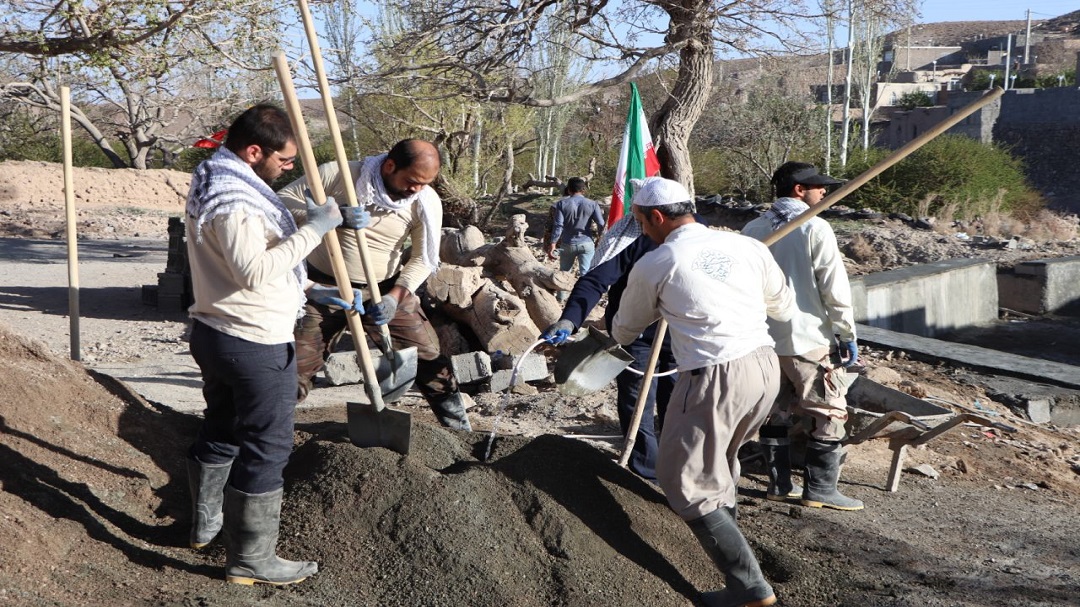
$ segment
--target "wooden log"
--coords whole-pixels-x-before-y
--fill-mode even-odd
[[[484,235],[477,227],[469,225],[459,230],[457,229],[447,228],[443,230],[440,247],[440,258],[442,262],[462,266],[479,266],[483,264],[484,256],[491,245],[487,245]]]
[[[558,320],[561,314],[562,308],[555,295],[555,291],[568,291],[573,288],[576,279],[572,273],[559,271],[540,263],[536,258],[532,249],[525,246],[525,233],[528,227],[524,215],[514,215],[511,219],[504,239],[486,252],[484,267],[498,279],[503,279],[509,282],[518,296],[524,300],[531,318],[537,326],[546,327]]]
[[[429,294],[440,301],[459,308],[466,308],[472,305],[474,295],[489,281],[482,277],[482,267],[465,267],[443,264],[436,273],[429,277],[427,281],[427,287]]]
[[[519,187],[522,191],[531,188],[556,188],[560,189],[566,184],[556,176],[544,176],[541,180],[531,174],[529,174],[529,179]]]
[[[497,245],[486,244],[482,233],[474,227],[469,226],[460,230],[445,229],[440,254],[444,265],[428,281],[429,292],[437,299],[460,309],[475,305],[476,296],[483,287],[479,264],[488,278],[509,283],[506,289],[512,291],[521,302],[534,327],[546,327],[557,321],[561,314],[562,308],[556,297],[556,292],[571,290],[576,280],[573,274],[549,267],[537,260],[534,250],[528,247],[525,235],[528,227],[524,215],[514,215],[510,221],[504,239]],[[460,321],[469,325],[479,335],[487,333],[489,329],[476,326],[478,319],[461,317]],[[448,314],[455,315],[455,311],[447,310]]]
[[[525,302],[507,289],[488,280],[473,298],[472,305],[466,308],[451,306],[444,308],[449,316],[471,328],[485,351],[491,353],[498,351],[515,355],[521,354],[538,339],[540,330],[530,318]]]

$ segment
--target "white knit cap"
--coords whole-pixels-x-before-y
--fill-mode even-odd
[[[643,207],[659,206],[684,202],[691,202],[691,196],[684,186],[676,181],[660,177],[650,177],[645,179],[631,179],[635,192],[631,200],[631,204]]]

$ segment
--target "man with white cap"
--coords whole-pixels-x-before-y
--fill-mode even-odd
[[[843,451],[841,441],[845,438],[847,415],[845,392],[851,377],[844,368],[857,364],[858,354],[850,284],[834,232],[826,220],[814,217],[770,246],[770,251],[786,275],[788,284],[797,295],[798,312],[789,320],[768,322],[770,333],[775,341],[783,375],[780,396],[767,423],[762,426],[760,440],[770,481],[766,497],[775,501],[800,498],[803,506],[851,511],[863,509],[863,501],[842,495],[837,488]],[[744,226],[743,234],[761,240],[822,200],[828,187],[843,182],[818,172],[812,163],[786,162],[775,171],[772,180],[778,198],[768,212]],[[806,445],[804,490],[792,482],[789,449],[789,430],[791,415],[802,415],[810,424],[810,439]],[[836,347],[837,336],[841,345],[840,352]]]
[[[765,317],[783,320],[795,313],[794,295],[786,285],[783,274],[764,244],[734,233],[714,231],[694,221],[693,204],[685,188],[672,180],[656,178],[649,180],[633,198],[632,211],[646,235],[662,245],[635,264],[611,330],[613,338],[621,344],[632,343],[645,327],[662,318],[668,323],[679,376],[666,413],[657,462],[657,479],[673,510],[684,519],[725,577],[725,589],[701,594],[701,602],[711,607],[756,607],[772,605],[777,600],[735,519],[736,485],[740,472],[738,449],[756,434],[769,412],[779,389],[780,371]]]

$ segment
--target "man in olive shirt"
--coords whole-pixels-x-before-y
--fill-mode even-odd
[[[350,162],[350,180],[354,181],[359,205],[370,213],[370,222],[364,232],[383,300],[363,306],[370,312],[361,318],[368,336],[378,344],[382,340],[377,326],[387,324],[395,347],[416,347],[418,351],[417,386],[441,424],[454,429],[471,430],[463,398],[451,369],[449,358],[440,352],[438,338],[415,293],[438,267],[442,217],[441,199],[431,186],[441,167],[438,149],[430,142],[408,138],[395,144],[388,153]],[[312,378],[321,369],[335,337],[348,326],[344,311],[310,301],[296,332],[299,400],[303,401],[312,385]],[[350,281],[370,299],[353,228],[348,222],[337,231]],[[306,259],[309,279],[328,285],[335,284],[329,253],[322,244]],[[346,196],[345,185],[337,163],[320,165],[319,173],[327,194],[343,202]],[[298,180],[278,192],[301,225],[305,222],[304,179]],[[406,262],[403,256],[410,240],[413,252]]]

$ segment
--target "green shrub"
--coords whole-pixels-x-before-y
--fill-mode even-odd
[[[909,91],[900,96],[897,102],[897,106],[905,110],[912,110],[919,107],[932,107],[934,102],[930,95],[924,91]]]
[[[57,135],[43,134],[39,134],[19,140],[16,145],[12,140],[0,144],[0,160],[29,160],[59,163],[63,162],[61,138]],[[113,164],[105,155],[97,145],[86,139],[73,136],[72,143],[72,165],[78,167],[94,167],[113,168]]]
[[[994,74],[993,85],[996,87],[1002,87],[1003,71],[999,70],[992,71],[986,70],[979,70],[972,75],[967,89],[975,91],[991,89],[991,80],[990,75]]]
[[[964,136],[946,134],[938,137],[873,179],[850,197],[849,206],[870,207],[887,212],[902,212],[910,215],[929,214],[952,208],[958,218],[971,218],[991,212],[1022,212],[1029,215],[1043,206],[1042,198],[1026,183],[1021,162],[1000,146],[984,144]],[[886,150],[876,150],[863,161],[849,163],[842,174],[848,178],[854,177],[890,153]]]

